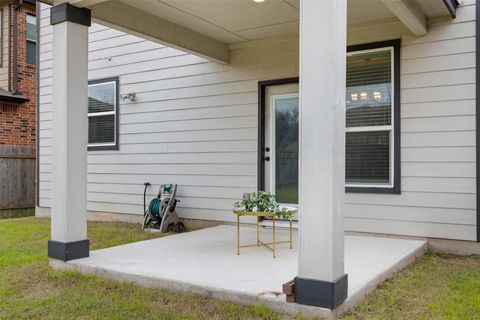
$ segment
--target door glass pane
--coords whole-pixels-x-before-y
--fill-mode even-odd
[[[347,77],[346,100],[346,126],[351,127],[374,126],[385,126],[391,124],[392,86],[392,71],[391,60],[392,56],[391,49],[387,49],[380,51],[354,54],[347,57]]]
[[[298,179],[299,135],[299,118],[298,97],[275,98],[275,191],[277,202],[288,204],[298,204]]]
[[[377,131],[375,132],[348,132],[346,135],[346,183],[377,184],[388,184],[390,181],[390,131]]]

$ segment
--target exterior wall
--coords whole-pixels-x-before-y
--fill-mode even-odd
[[[450,21],[438,21],[430,23],[428,36],[414,37],[405,30],[401,30],[402,47],[401,54],[401,145],[402,195],[347,194],[346,216],[346,226],[348,230],[376,232],[469,240],[476,240],[476,198],[475,89],[475,0],[467,0],[458,8],[456,20]],[[393,23],[380,27],[361,27],[349,33],[350,43],[369,42],[380,35],[381,40],[397,37],[399,28]]]
[[[231,64],[222,65],[94,24],[90,32],[89,79],[120,76],[120,93],[136,92],[137,102],[120,102],[120,150],[88,152],[88,210],[142,215],[143,182],[151,181],[150,196],[156,193],[159,183],[176,183],[181,184],[179,214],[183,218],[232,221],[231,206],[244,192],[257,190],[257,81],[298,76],[298,38],[286,37],[231,45]],[[401,125],[402,195],[364,194],[346,194],[346,230],[469,240],[476,240],[475,149],[475,0],[469,0],[459,7],[455,21],[436,21],[431,23],[429,35],[415,38],[396,20],[349,26],[349,45],[401,38]],[[40,207],[49,207],[51,190],[51,83],[52,31],[49,25],[48,9],[41,12],[40,101]]]
[[[21,104],[0,104],[0,144],[3,145],[36,148],[36,66],[26,64],[26,13],[35,14],[35,7],[26,5],[19,9],[18,24],[18,90],[30,100]],[[8,65],[8,57],[10,57],[10,64],[12,67],[14,63],[13,54],[13,45],[4,49],[4,65]],[[8,10],[11,10],[13,16],[13,6],[8,6],[4,8],[3,17],[8,16]],[[10,78],[10,88],[15,89],[14,83],[13,68]],[[13,43],[13,31],[8,39],[10,39],[9,43]],[[1,87],[8,91],[8,83],[4,86],[0,84]],[[13,19],[10,20],[9,28],[13,28]],[[0,73],[0,83],[2,78]]]
[[[36,66],[30,66],[26,64],[26,13],[35,14],[35,6],[25,5],[18,10],[18,85],[17,90],[31,100],[22,104],[12,103],[0,103],[0,190],[0,218],[6,218],[33,215],[35,206],[36,140]],[[13,81],[13,42],[14,38],[13,27],[13,5],[7,5],[2,8],[2,56],[0,70],[0,87],[6,91],[15,89]]]

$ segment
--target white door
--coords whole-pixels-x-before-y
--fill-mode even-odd
[[[265,156],[265,190],[276,195],[277,202],[295,207],[298,203],[299,139],[299,107],[298,84],[288,84],[284,85],[273,86],[267,89],[266,93],[265,110]]]

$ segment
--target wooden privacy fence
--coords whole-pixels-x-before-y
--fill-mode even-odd
[[[34,215],[35,207],[35,187],[36,165],[35,160],[36,156],[34,148],[10,146],[0,146],[0,219],[4,218],[28,216]]]

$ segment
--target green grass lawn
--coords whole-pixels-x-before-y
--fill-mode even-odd
[[[49,237],[49,219],[24,218],[24,219],[0,220],[0,319],[292,319],[260,306],[244,306],[191,294],[176,293],[158,289],[149,289],[71,272],[60,272],[49,268],[46,253],[46,244]],[[342,319],[480,319],[480,258],[437,255],[428,253],[415,264],[388,281]],[[158,235],[141,232],[137,224],[90,222],[88,231],[92,250],[152,238]]]

